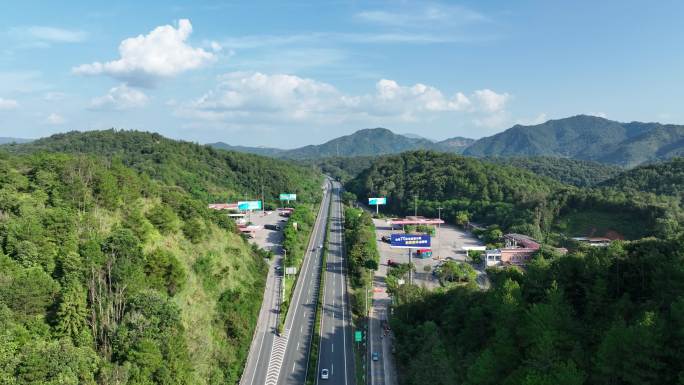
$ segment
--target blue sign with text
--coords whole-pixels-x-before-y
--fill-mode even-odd
[[[369,198],[369,205],[386,205],[386,198],[384,197],[380,197],[376,198]]]
[[[391,247],[396,248],[426,248],[431,246],[431,239],[430,235],[424,234],[391,234]]]

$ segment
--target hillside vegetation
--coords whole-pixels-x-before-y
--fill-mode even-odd
[[[594,186],[608,179],[617,175],[624,170],[621,168],[596,162],[565,158],[543,157],[495,157],[485,159],[494,163],[511,166],[528,170],[537,175],[553,179],[562,183],[580,187],[587,187]]]
[[[372,196],[387,196],[387,205],[380,208],[392,214],[412,214],[417,201],[418,214],[437,217],[437,207],[442,207],[442,218],[457,223],[469,220],[488,225],[497,225],[508,231],[523,233],[542,239],[558,232],[570,236],[580,236],[585,235],[623,237],[633,239],[651,235],[672,234],[678,232],[682,211],[676,199],[635,192],[626,193],[612,189],[581,189],[565,185],[518,168],[494,164],[456,155],[421,151],[380,158],[354,179],[347,183],[347,188],[362,199]],[[592,228],[591,213],[601,213],[609,221],[603,229]],[[619,217],[610,215],[619,212]]]
[[[607,248],[595,248],[561,257],[539,256],[529,264],[525,273],[514,268],[492,273],[492,288],[486,291],[463,287],[444,292],[430,293],[415,286],[404,285],[398,288],[392,324],[396,339],[396,356],[401,385],[444,384],[527,384],[531,385],[678,384],[684,376],[684,285],[684,243],[680,240],[663,240],[649,239],[627,244],[617,244]]]
[[[454,153],[461,153],[475,140],[467,138],[456,137],[436,142],[414,135],[409,134],[405,135],[397,134],[385,128],[360,129],[352,134],[342,136],[317,145],[309,145],[287,150],[274,148],[260,147],[235,146],[220,142],[208,145],[215,148],[287,159],[304,160],[314,160],[332,157],[349,157],[374,156],[400,153],[406,151],[422,149]]]
[[[669,161],[648,165],[642,166],[632,169],[603,182],[601,185],[624,191],[633,190],[674,196],[679,197],[684,197],[684,158],[676,158]]]
[[[226,217],[206,209],[206,204],[181,188],[158,181],[125,165],[121,160],[106,160],[84,155],[44,154],[18,156],[0,155],[0,378],[4,384],[236,384],[242,370],[260,305],[266,271],[263,259],[236,232],[235,225]]]
[[[549,156],[589,160],[626,167],[631,167],[650,161],[661,160],[684,155],[684,126],[637,122],[623,123],[593,116],[581,115],[567,118],[548,121],[539,125],[529,126],[516,125],[498,134],[478,140],[463,152],[467,155],[481,157],[504,157]]]
[[[196,198],[205,201],[233,201],[239,199],[260,199],[262,185],[267,205],[276,206],[279,193],[296,193],[299,200],[310,201],[320,200],[320,175],[311,168],[297,166],[269,158],[254,155],[218,150],[209,147],[187,142],[171,140],[155,133],[133,131],[105,130],[103,131],[73,132],[55,135],[22,145],[7,145],[0,148],[14,153],[57,152],[76,154],[91,154],[112,159],[119,159],[122,163],[166,184],[179,186]]]

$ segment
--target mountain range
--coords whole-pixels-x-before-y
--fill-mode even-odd
[[[235,146],[220,142],[210,144],[211,147],[287,159],[316,159],[338,156],[344,157],[385,155],[420,149],[462,154],[477,157],[549,157],[591,161],[611,165],[629,168],[645,163],[662,160],[684,155],[684,126],[668,124],[635,122],[625,123],[587,115],[579,115],[529,126],[516,125],[500,133],[477,140],[460,137],[455,137],[440,141],[433,141],[414,134],[401,135],[384,128],[363,129],[318,145],[312,145],[286,150],[274,148]]]
[[[516,125],[498,134],[478,140],[464,151],[465,155],[480,157],[487,156],[507,157],[514,156],[551,156],[593,161],[625,167],[633,167],[640,164],[684,155],[684,126],[668,124],[635,122],[623,123],[593,116],[579,115],[563,119],[551,120],[541,124],[530,126]]]
[[[17,144],[26,143],[32,141],[31,139],[16,138],[10,137],[0,137],[0,144],[4,144],[17,143]]]
[[[349,135],[339,137],[319,145],[309,145],[293,149],[285,150],[275,148],[235,146],[221,142],[208,144],[211,146],[220,149],[251,153],[282,158],[302,160],[307,159],[317,159],[329,157],[342,156],[346,157],[384,155],[404,152],[413,150],[424,149],[446,152],[460,153],[476,140],[460,137],[452,138],[437,142],[412,134],[403,135],[397,134],[386,128],[371,128],[359,130]]]

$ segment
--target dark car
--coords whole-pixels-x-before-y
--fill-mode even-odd
[[[378,361],[379,359],[379,353],[377,352],[373,352],[372,355],[372,360],[374,361]]]
[[[280,230],[280,226],[279,225],[267,224],[263,226],[265,229],[277,231]]]

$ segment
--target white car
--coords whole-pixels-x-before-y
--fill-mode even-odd
[[[328,369],[322,369],[321,372],[321,379],[327,380],[329,377],[329,373]]]

